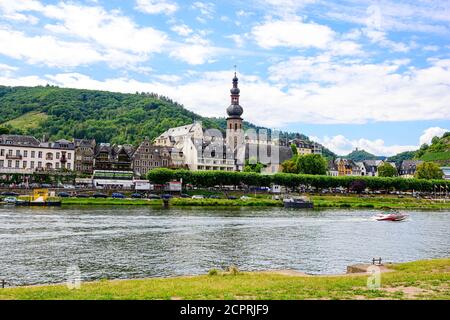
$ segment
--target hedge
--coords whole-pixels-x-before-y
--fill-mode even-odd
[[[172,180],[178,180],[183,179],[183,184],[191,184],[198,187],[233,186],[246,186],[269,187],[273,184],[284,186],[290,188],[297,188],[301,186],[308,186],[320,189],[341,187],[349,190],[354,181],[364,181],[367,187],[372,191],[381,190],[387,190],[408,191],[412,190],[421,191],[433,191],[436,185],[439,191],[440,186],[447,187],[450,192],[450,181],[440,180],[409,179],[397,177],[375,177],[353,176],[342,176],[336,177],[320,175],[290,174],[292,173],[279,173],[272,175],[266,175],[249,172],[202,171],[173,170],[161,168],[152,170],[148,173],[147,178],[153,183],[163,184]]]

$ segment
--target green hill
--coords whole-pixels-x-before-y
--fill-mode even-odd
[[[144,93],[126,94],[102,91],[61,88],[53,86],[23,87],[10,87],[0,86],[0,133],[7,131],[18,134],[29,134],[38,137],[45,135],[52,139],[69,138],[93,138],[100,142],[124,143],[137,144],[145,137],[153,139],[169,128],[189,124],[196,120],[202,121],[205,128],[214,128],[226,131],[226,118],[206,118],[185,109],[184,106],[166,97],[151,93]],[[288,139],[297,135],[297,133],[282,133],[283,139]],[[245,122],[245,128],[260,128],[250,123]],[[325,148],[324,155],[329,156],[334,154]],[[224,113],[227,105],[223,105]]]
[[[429,162],[433,162],[443,166],[450,166],[450,132],[446,132],[441,138],[433,137],[431,145],[422,145],[420,149],[415,153],[415,158],[421,160]]]
[[[386,158],[374,155],[364,150],[360,150],[356,149],[346,156],[343,157],[357,162],[358,162],[366,160],[383,160]]]

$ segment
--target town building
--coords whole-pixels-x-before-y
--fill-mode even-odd
[[[31,174],[35,172],[55,172],[59,171],[74,170],[75,151],[75,147],[74,143],[66,140],[59,140],[55,142],[41,142],[34,137],[30,136],[14,135],[0,135],[0,173],[7,174]]]
[[[159,167],[174,168],[182,168],[183,166],[182,155],[179,154],[176,149],[170,146],[157,146],[153,144],[147,137],[141,143],[136,150],[133,155],[133,170],[136,176],[143,177],[151,170]]]
[[[75,171],[81,174],[88,175],[92,175],[94,170],[94,162],[96,142],[95,140],[81,139],[74,139],[75,149]]]
[[[406,178],[413,178],[414,176],[418,165],[419,165],[424,162],[423,161],[415,160],[403,160],[401,164],[398,171],[400,176]]]
[[[353,160],[341,158],[337,158],[334,162],[338,170],[338,176],[361,176],[361,170],[360,168]]]
[[[300,155],[317,154],[322,155],[322,147],[320,144],[302,139],[298,138],[295,139],[290,141],[290,145],[295,145],[297,149],[297,153]]]
[[[226,110],[227,114],[225,138],[219,130],[203,130],[201,122],[196,122],[192,124],[169,129],[154,140],[154,145],[174,148],[180,152],[175,153],[186,167],[193,171],[200,170],[242,171],[246,160],[252,159],[265,165],[265,172],[270,173],[279,172],[281,162],[292,158],[292,151],[289,146],[281,146],[278,139],[273,139],[255,131],[245,134],[242,115],[244,111],[240,103],[239,80],[236,73],[232,79],[231,98],[231,103]],[[315,146],[315,152],[321,152],[321,147]]]
[[[450,180],[450,167],[441,167],[442,172],[443,170],[444,176],[443,178],[446,180]]]
[[[130,145],[112,145],[108,143],[101,143],[96,146],[96,149],[94,159],[94,171],[102,170],[103,171],[132,171],[134,147]]]
[[[337,164],[335,160],[329,160],[328,162],[328,166],[327,175],[335,177],[339,176],[339,172]]]

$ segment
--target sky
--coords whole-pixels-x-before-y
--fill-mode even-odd
[[[450,129],[450,1],[438,0],[394,1],[345,0],[339,1],[305,0],[242,0],[208,1],[154,0],[74,0],[70,1],[32,0],[0,0],[0,85],[52,85],[123,92],[153,92],[170,97],[202,116],[224,117],[226,107],[230,104],[229,92],[235,64],[240,78],[241,98],[245,120],[270,128],[304,133],[341,156],[357,148],[388,157],[402,151],[414,150]]]

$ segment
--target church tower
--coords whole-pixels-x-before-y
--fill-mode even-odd
[[[233,85],[232,89],[230,90],[231,94],[231,105],[227,109],[228,118],[227,119],[227,124],[226,137],[227,145],[232,148],[236,152],[244,143],[244,135],[243,120],[241,117],[243,113],[243,108],[239,105],[240,91],[238,87],[238,80],[236,72],[232,81]]]

